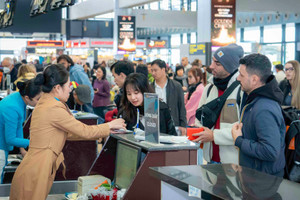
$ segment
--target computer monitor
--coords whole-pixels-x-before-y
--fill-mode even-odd
[[[117,188],[122,189],[127,189],[131,183],[134,177],[135,176],[140,163],[141,148],[135,146],[121,141],[118,141],[117,148],[116,162],[115,175],[115,184]]]

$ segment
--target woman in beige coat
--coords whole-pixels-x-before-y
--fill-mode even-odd
[[[61,163],[65,168],[63,161],[64,159],[62,150],[67,139],[98,139],[103,137],[107,137],[112,129],[125,129],[126,126],[123,119],[118,119],[105,124],[89,126],[82,123],[74,118],[65,103],[68,99],[70,91],[69,84],[69,72],[61,65],[51,65],[44,70],[43,74],[39,74],[36,78],[35,83],[42,85],[43,94],[33,112],[30,130],[30,142],[28,152],[15,173],[11,186],[10,199],[15,200],[39,200],[46,199],[54,180],[56,172]]]

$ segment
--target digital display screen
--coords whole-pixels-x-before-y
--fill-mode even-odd
[[[133,179],[136,174],[139,164],[140,160],[141,149],[138,147],[119,141],[117,145],[116,167],[115,176],[115,183],[118,188],[123,189],[123,188],[127,189],[131,183]]]

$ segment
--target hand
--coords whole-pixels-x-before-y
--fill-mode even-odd
[[[180,129],[181,135],[182,136],[186,136],[186,128],[184,127],[178,127],[179,131]]]
[[[112,131],[113,128],[114,129],[122,129],[126,130],[126,127],[125,120],[121,118],[113,120],[112,121],[107,123]]]
[[[20,148],[20,152],[23,157],[25,157],[25,156],[27,152],[24,148]]]
[[[187,91],[187,87],[184,86],[182,87],[183,91]]]
[[[98,91],[98,87],[97,90],[95,87],[94,92],[94,93],[98,93],[99,89]]]
[[[234,142],[235,143],[237,137],[242,136],[242,128],[243,124],[241,123],[238,123],[234,124],[231,131]]]
[[[194,142],[210,142],[214,140],[214,138],[213,131],[210,129],[206,127],[202,127],[204,128],[204,132],[203,130],[202,132],[193,134],[193,136],[200,136],[196,139],[192,141]]]

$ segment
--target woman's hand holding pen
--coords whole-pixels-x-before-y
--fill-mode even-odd
[[[125,120],[120,118],[118,119],[116,119],[112,121],[107,123],[112,131],[113,128],[114,129],[122,129],[126,130],[126,127]]]

